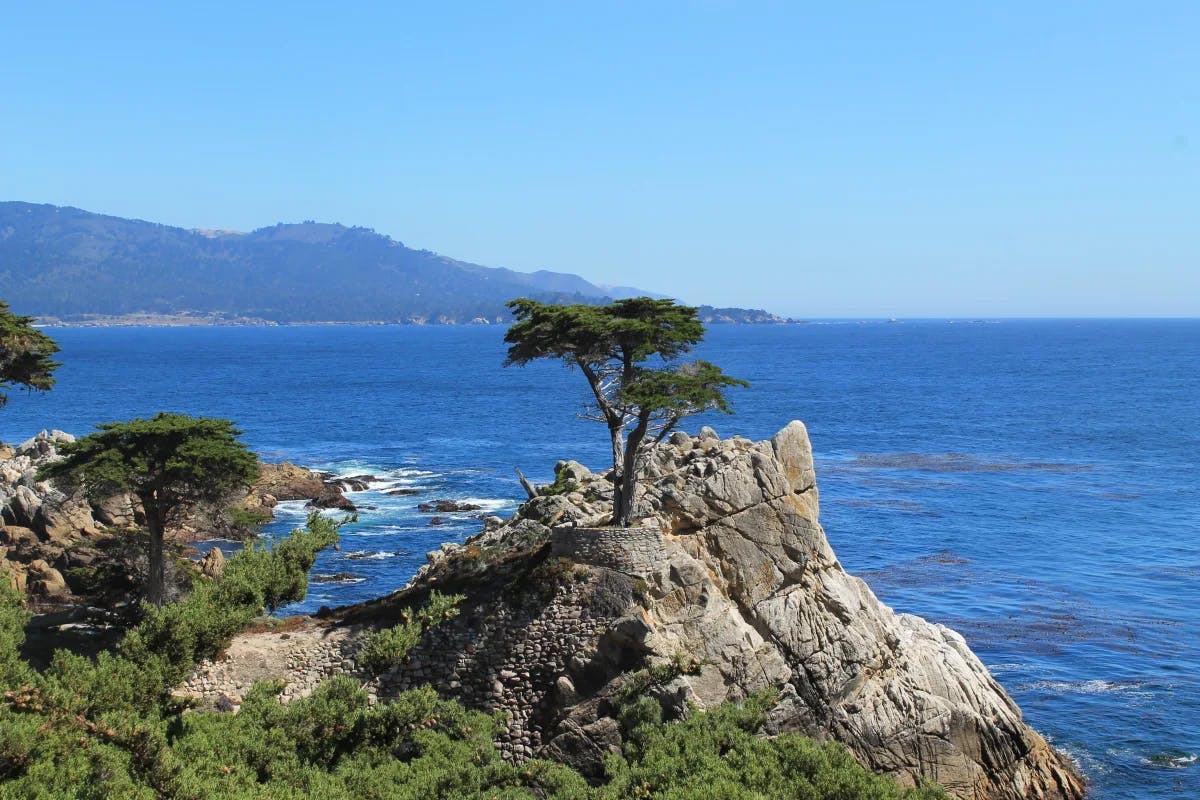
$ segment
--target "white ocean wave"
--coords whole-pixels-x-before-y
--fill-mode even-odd
[[[1098,679],[1091,679],[1079,681],[1064,681],[1042,680],[1020,687],[1026,690],[1044,691],[1068,694],[1120,694],[1132,696],[1149,697],[1151,693],[1143,689],[1144,684],[1140,681],[1114,681]]]
[[[312,575],[311,582],[322,585],[329,586],[352,585],[365,582],[367,578],[363,576],[351,575],[340,576],[316,573]]]
[[[1017,672],[1035,672],[1043,667],[1042,665],[1027,663],[1015,662],[1017,663],[1010,663],[990,664],[986,665],[988,669],[993,675]]]
[[[399,552],[358,550],[344,553],[342,557],[347,560],[384,560],[397,557],[403,554]]]
[[[434,471],[412,468],[394,468],[373,473],[377,480],[400,478],[428,477],[438,475]]]
[[[341,531],[342,542],[364,538],[394,537],[408,535],[415,532],[428,530],[428,522],[420,522],[408,527],[389,527],[385,529]]]
[[[1148,757],[1143,757],[1139,760],[1143,765],[1179,769],[1191,766],[1197,763],[1198,759],[1197,754],[1187,754],[1179,755],[1171,753],[1163,753]]]
[[[479,506],[481,510],[494,511],[511,508],[515,508],[518,504],[516,501],[509,499],[468,497],[458,501],[465,504],[470,504]]]
[[[277,503],[273,509],[276,521],[282,517],[287,518],[305,519],[312,509],[308,508],[306,500],[285,500]]]

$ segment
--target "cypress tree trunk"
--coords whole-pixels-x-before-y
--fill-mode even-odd
[[[149,547],[148,551],[149,569],[147,592],[147,601],[161,608],[165,600],[164,524],[161,510],[156,501],[143,499],[143,505],[145,510],[149,535]]]
[[[611,524],[615,526],[624,525],[622,511],[625,507],[624,498],[626,494],[625,477],[627,473],[624,466],[625,461],[623,436],[621,428],[610,424],[610,434],[612,449],[614,498]]]
[[[615,483],[613,524],[628,528],[632,523],[636,493],[636,485],[638,473],[638,460],[640,444],[645,435],[647,422],[639,419],[639,424],[630,434],[625,444],[621,471]]]

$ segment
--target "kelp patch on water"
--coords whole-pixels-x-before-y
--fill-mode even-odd
[[[863,498],[853,499],[835,499],[826,502],[851,508],[876,508],[910,514],[933,516],[941,516],[938,512],[933,511],[921,504],[913,501],[900,499],[867,499]]]
[[[962,584],[972,579],[972,572],[969,559],[950,550],[943,550],[938,552],[902,561],[879,569],[859,571],[859,576],[877,591],[882,588],[895,586],[900,587],[916,585],[935,580],[942,586]]]
[[[930,453],[901,452],[897,453],[857,453],[849,463],[851,467],[870,469],[889,469],[934,472],[1006,472],[1010,471],[1067,472],[1080,472],[1093,471],[1095,467],[1089,464],[1016,460],[997,460],[978,455],[959,453]]]

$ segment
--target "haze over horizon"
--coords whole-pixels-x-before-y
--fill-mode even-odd
[[[1200,48],[1200,8],[1191,3],[1034,5],[968,8],[953,4],[814,11],[723,3],[558,7],[466,5],[452,10],[305,5],[247,7],[217,2],[196,11],[174,7],[116,11],[90,6],[12,8],[0,35],[10,68],[0,74],[0,199],[50,203],[185,227],[245,230],[308,219],[371,227],[411,246],[490,266],[576,273],[596,283],[635,286],[702,304],[754,307],[796,317],[1200,316]]]

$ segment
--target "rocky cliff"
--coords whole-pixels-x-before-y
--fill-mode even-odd
[[[1020,711],[957,633],[912,615],[897,615],[839,564],[818,521],[819,501],[809,441],[804,425],[793,421],[770,441],[720,440],[708,429],[695,439],[679,432],[656,448],[649,461],[638,507],[645,524],[633,533],[587,528],[604,519],[612,489],[607,480],[574,462],[561,462],[552,493],[533,498],[509,521],[490,520],[485,531],[462,545],[444,545],[402,593],[279,632],[240,636],[222,662],[202,665],[184,691],[232,703],[256,678],[284,678],[288,696],[304,695],[325,675],[351,672],[380,698],[425,682],[473,707],[504,712],[509,721],[500,746],[510,759],[550,756],[597,775],[604,754],[620,746],[631,700],[654,697],[668,719],[768,688],[779,693],[768,728],[844,742],[864,765],[910,784],[927,778],[970,800],[1069,799],[1082,797],[1082,783],[1069,762],[1023,722]],[[391,623],[434,590],[465,594],[461,616],[430,632],[406,663],[375,675],[355,658],[365,633]]]

